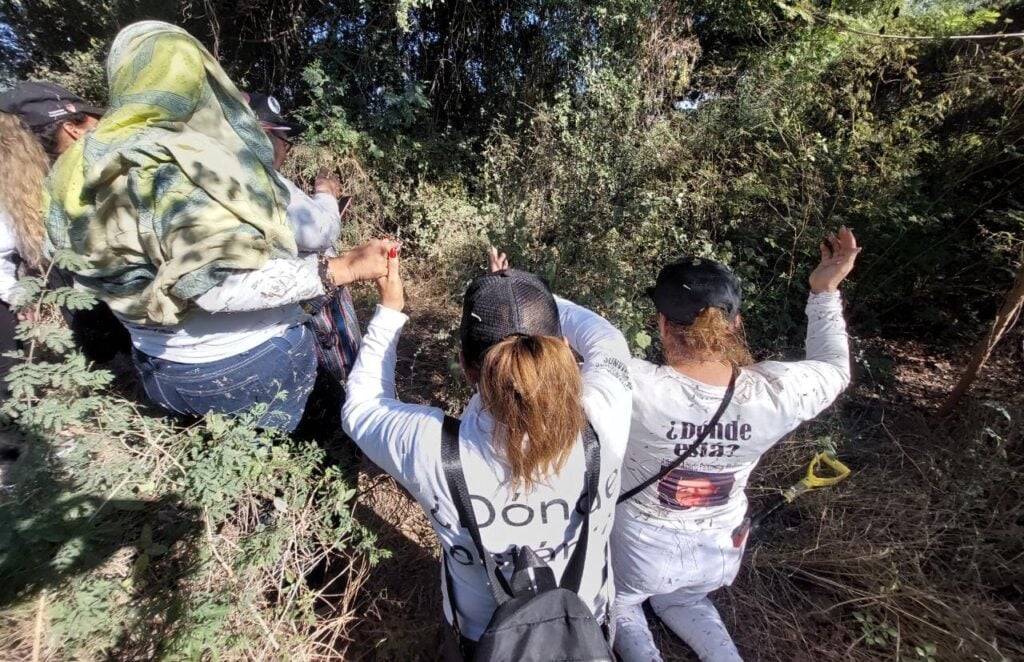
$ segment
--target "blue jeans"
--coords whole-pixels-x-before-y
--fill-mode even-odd
[[[316,377],[317,364],[313,335],[304,324],[291,328],[285,333],[237,355],[216,361],[198,364],[179,363],[150,356],[135,349],[134,362],[149,398],[166,409],[181,415],[202,416],[210,412],[230,415],[241,413],[258,404],[265,404],[269,407],[259,420],[259,427],[283,429],[290,432],[298,425]]]

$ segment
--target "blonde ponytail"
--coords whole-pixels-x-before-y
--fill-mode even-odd
[[[512,472],[513,490],[521,487],[528,492],[539,482],[563,468],[586,422],[581,402],[583,386],[581,374],[572,352],[562,339],[548,336],[510,336],[492,346],[485,354],[480,371],[479,389],[483,403],[494,419],[494,440],[504,453]]]

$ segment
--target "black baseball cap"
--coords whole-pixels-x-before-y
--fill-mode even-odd
[[[252,92],[244,95],[256,116],[267,130],[274,131],[286,132],[291,136],[297,136],[304,132],[305,126],[299,123],[286,119],[281,113],[282,111],[280,103],[274,96],[256,92]]]
[[[37,129],[66,118],[76,113],[83,113],[98,117],[103,115],[105,110],[91,104],[72,92],[56,84],[44,81],[25,81],[0,94],[0,111],[18,116],[22,121],[32,129]]]
[[[653,299],[655,307],[671,321],[687,325],[693,324],[700,312],[709,307],[716,307],[722,310],[729,321],[734,320],[741,307],[741,289],[739,280],[729,268],[719,262],[704,258],[682,257],[662,268],[657,278],[655,286],[647,289],[647,294]]]
[[[489,348],[507,337],[515,335],[560,337],[562,333],[557,305],[551,292],[544,280],[531,273],[514,269],[506,269],[477,277],[470,284],[464,296],[462,320],[460,330],[463,354],[470,365],[478,363]]]

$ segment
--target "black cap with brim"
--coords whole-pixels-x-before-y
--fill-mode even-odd
[[[281,113],[281,106],[277,99],[271,95],[255,92],[245,94],[247,100],[254,113],[266,130],[286,133],[291,137],[297,137],[305,131],[305,125],[285,118]]]
[[[82,113],[99,117],[103,115],[106,110],[88,103],[77,95],[58,85],[43,81],[25,81],[0,94],[0,111],[18,116],[30,128],[37,129],[69,117],[77,113]]]
[[[460,330],[463,353],[470,365],[477,363],[491,346],[510,336],[516,335],[561,337],[562,333],[557,305],[546,283],[539,277],[531,273],[514,269],[508,269],[476,277],[470,284],[464,297],[463,312]]]
[[[722,310],[729,321],[733,320],[739,312],[741,304],[741,289],[739,280],[729,268],[716,261],[703,258],[683,257],[666,266],[660,271],[655,286],[647,289],[647,294],[653,299],[656,309],[671,321],[687,325],[693,324],[700,312],[709,307],[716,307]]]

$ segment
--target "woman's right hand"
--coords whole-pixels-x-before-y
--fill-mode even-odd
[[[376,279],[381,305],[386,308],[401,312],[404,307],[404,287],[401,278],[399,266],[398,249],[394,248],[388,259],[388,271],[384,277]]]
[[[314,182],[314,189],[315,193],[327,193],[336,199],[340,197],[341,193],[341,187],[340,178],[335,174],[331,172],[324,166],[319,169]]]
[[[850,230],[842,225],[837,236],[831,232],[827,238],[828,244],[824,243],[820,244],[821,261],[810,275],[809,279],[811,291],[816,293],[837,291],[839,285],[853,269],[856,257],[862,249],[857,244],[856,239]]]
[[[365,243],[352,249],[337,257],[328,259],[328,268],[332,282],[338,288],[354,282],[373,280],[388,275],[388,254],[400,245],[396,242],[385,239],[377,239]]]

